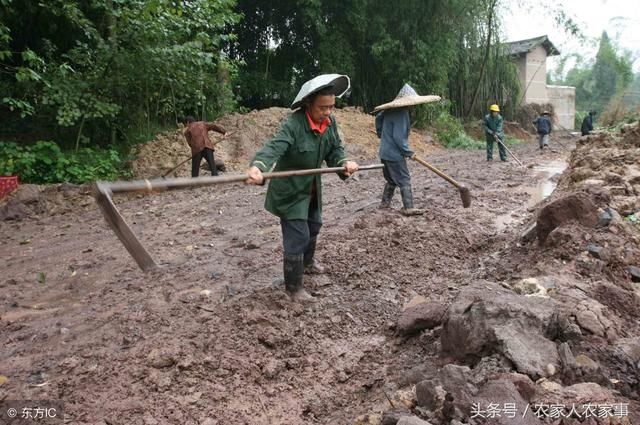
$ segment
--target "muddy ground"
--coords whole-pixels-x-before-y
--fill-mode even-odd
[[[329,272],[304,281],[321,302],[309,307],[292,303],[274,282],[281,274],[282,253],[279,222],[262,208],[266,189],[237,185],[116,199],[119,209],[162,268],[146,274],[140,272],[92,203],[55,216],[44,213],[21,220],[0,222],[2,274],[0,281],[0,373],[9,379],[0,384],[0,399],[63,399],[69,424],[364,424],[397,423],[388,412],[394,406],[400,415],[418,415],[433,425],[464,423],[543,423],[533,419],[470,419],[471,402],[517,403],[519,412],[533,402],[630,403],[623,423],[640,424],[638,376],[640,345],[633,345],[638,336],[638,285],[627,271],[638,259],[638,230],[628,219],[598,227],[590,220],[611,202],[600,191],[584,189],[594,204],[567,204],[592,213],[562,218],[548,211],[540,223],[552,223],[549,236],[525,231],[543,213],[541,208],[578,190],[568,171],[559,176],[569,160],[576,139],[562,139],[562,148],[540,154],[532,140],[513,149],[526,165],[485,161],[483,151],[434,151],[427,159],[466,184],[474,194],[471,208],[463,209],[457,190],[418,164],[410,164],[416,205],[427,210],[425,216],[406,218],[398,213],[400,202],[396,194],[393,211],[376,210],[383,185],[381,172],[364,172],[344,183],[335,176],[324,177],[325,207],[318,256]],[[520,323],[519,311],[531,318],[523,331],[535,341],[528,352],[552,345],[531,364],[512,352],[509,337],[482,334],[498,323]],[[426,306],[430,322],[404,327],[401,319],[416,306]],[[588,253],[590,242],[610,251],[606,261]],[[546,420],[550,423],[617,423],[590,420]],[[455,394],[455,409],[442,402],[445,393]],[[611,185],[620,197],[630,188],[619,182]],[[473,330],[465,321],[469,313],[483,327]],[[536,278],[531,291],[519,284],[526,278]],[[551,333],[549,322],[560,323],[563,316],[567,322]],[[628,157],[637,164],[637,148],[629,147]],[[446,373],[459,369],[458,382]],[[560,190],[544,200],[560,180]],[[521,310],[502,311],[521,304]]]

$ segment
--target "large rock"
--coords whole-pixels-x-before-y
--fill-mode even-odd
[[[612,390],[603,387],[595,383],[579,383],[571,386],[565,387],[555,382],[549,381],[542,381],[539,386],[539,390],[534,400],[535,403],[540,403],[549,404],[554,403],[561,404],[565,406],[573,406],[571,405],[581,406],[588,403],[595,404],[603,404],[607,403],[620,402]]]
[[[524,373],[536,378],[550,375],[550,370],[559,368],[559,358],[554,344],[546,336],[553,337],[557,330],[557,304],[552,298],[528,297],[515,294],[495,284],[478,282],[463,290],[450,307],[444,322],[441,338],[443,352],[458,360],[472,362],[494,353],[500,353],[513,362],[519,372]]]
[[[406,335],[411,335],[426,329],[431,329],[441,324],[446,308],[444,304],[432,302],[423,302],[405,309],[398,320],[397,327],[397,332]]]
[[[599,220],[597,207],[589,195],[581,192],[579,193],[574,193],[554,201],[542,208],[538,216],[536,230],[539,242],[543,244],[551,231],[558,227],[570,222],[576,222],[588,227],[596,227]]]
[[[29,216],[30,212],[23,204],[12,198],[6,203],[0,207],[0,221],[11,220],[21,220]]]
[[[473,413],[472,409],[468,408],[468,413],[472,416],[476,415],[476,420],[484,417],[483,421],[477,422],[494,425],[510,425],[514,424],[525,425],[539,425],[544,423],[532,415],[528,414],[523,417],[525,413],[525,407],[528,403],[520,394],[514,383],[506,379],[499,379],[487,382],[480,390],[475,400],[477,412]],[[492,410],[491,406],[497,406],[498,411]],[[509,406],[514,408],[510,410]]]

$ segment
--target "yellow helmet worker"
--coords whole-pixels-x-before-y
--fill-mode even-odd
[[[492,104],[489,108],[489,113],[484,117],[483,124],[486,140],[486,145],[487,161],[493,161],[493,146],[496,139],[502,140],[503,136],[503,119],[500,113],[500,107],[496,104]],[[505,162],[507,160],[506,155],[506,151],[502,143],[498,143],[499,152],[501,161]]]

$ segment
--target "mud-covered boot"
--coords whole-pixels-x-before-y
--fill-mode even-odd
[[[304,274],[323,274],[326,272],[324,267],[314,258],[316,249],[317,236],[312,238],[311,238],[307,249],[304,255],[304,262],[303,260],[304,268]]]
[[[403,208],[401,211],[402,214],[406,216],[412,216],[421,215],[425,213],[423,209],[414,208],[411,186],[400,187],[401,197],[402,195]]]
[[[303,258],[303,254],[299,254],[300,255],[285,256],[283,261],[284,265],[284,277],[285,289],[293,301],[303,303],[310,303],[318,301],[313,296],[306,292],[303,286],[303,273],[304,269]]]
[[[386,183],[385,187],[384,188],[381,202],[379,206],[379,209],[387,209],[391,208],[391,201],[393,197],[395,190],[396,186]]]

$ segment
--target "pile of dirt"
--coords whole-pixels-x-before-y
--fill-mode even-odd
[[[290,109],[274,107],[262,110],[254,110],[247,114],[233,113],[220,118],[216,123],[223,126],[230,135],[216,146],[216,159],[223,161],[227,170],[240,172],[246,168],[254,154],[266,140],[273,136],[290,113]],[[183,127],[176,130],[163,133],[157,136],[155,140],[139,146],[134,153],[136,158],[131,165],[135,178],[146,178],[160,176],[191,155],[182,133]],[[374,117],[356,108],[350,107],[336,110],[335,114],[347,153],[352,159],[369,161],[377,159],[379,140],[375,134]],[[416,153],[423,156],[438,148],[428,137],[413,130],[410,135],[410,145]],[[189,176],[191,165],[189,160],[173,174],[177,176]],[[214,143],[222,139],[222,135],[210,131],[210,137]]]
[[[19,188],[0,202],[0,221],[11,220],[21,220],[27,217],[50,216],[65,214],[75,212],[86,211],[94,207],[93,199],[88,185],[75,185],[67,183],[63,184],[45,185],[23,184],[17,187]]]
[[[532,122],[540,115],[545,111],[548,111],[555,124],[555,118],[554,106],[549,103],[544,104],[532,103],[528,103],[520,106],[517,110],[515,116],[515,121],[519,123],[523,128],[531,128]]]

